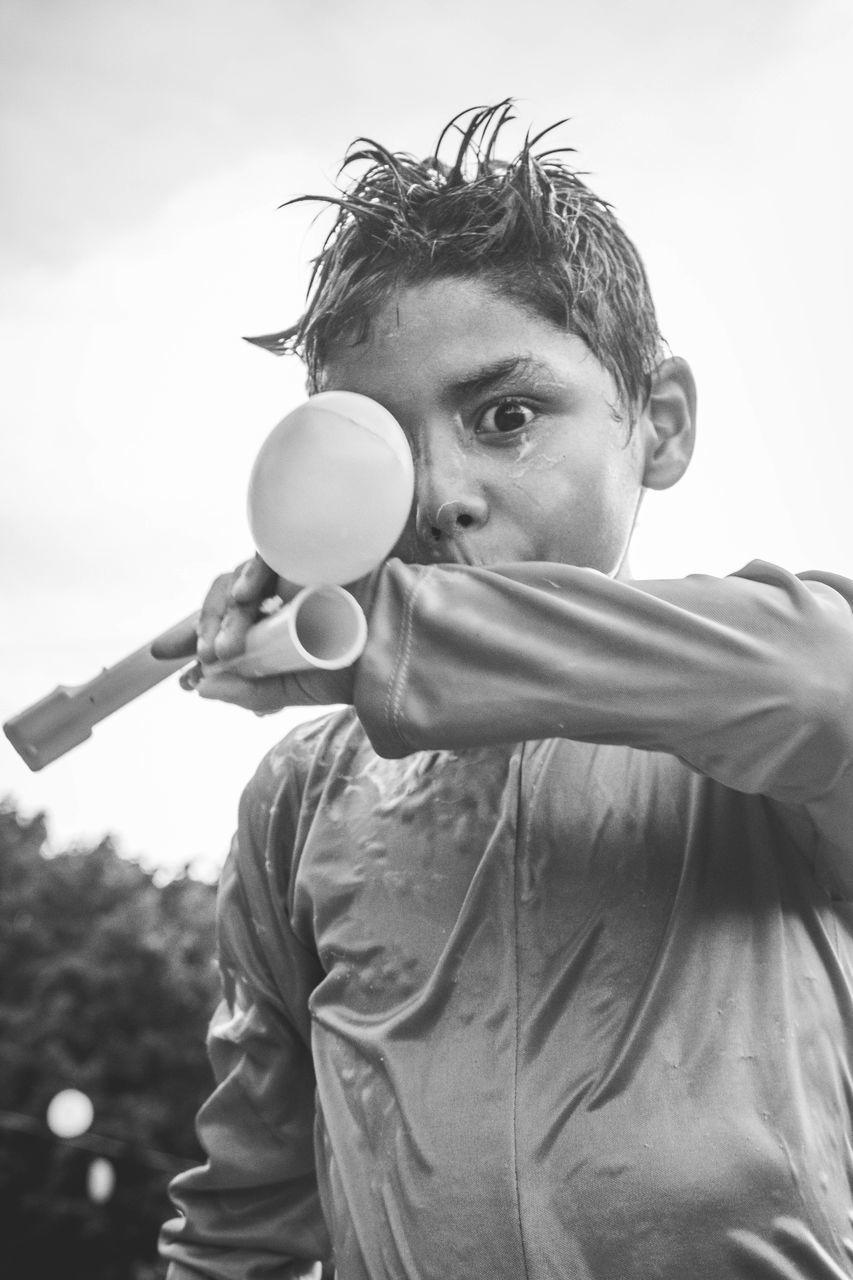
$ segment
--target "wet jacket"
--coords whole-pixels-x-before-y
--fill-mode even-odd
[[[541,564],[415,568],[392,562],[381,571],[351,706],[296,729],[267,757],[246,793],[220,892],[220,955],[226,996],[212,1023],[209,1047],[218,1085],[199,1117],[209,1163],[178,1178],[172,1190],[183,1216],[163,1229],[170,1280],[306,1276],[318,1258],[342,1280],[827,1280],[853,1275],[853,1075],[853,582],[827,574],[805,580],[758,561],[730,577],[622,583],[591,570]]]

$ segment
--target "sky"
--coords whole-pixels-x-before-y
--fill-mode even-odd
[[[619,0],[439,0],[404,4],[373,0],[0,0],[0,720],[6,720],[58,686],[82,683],[197,607],[212,578],[251,554],[244,495],[252,460],[271,427],[304,397],[301,367],[246,345],[240,335],[281,329],[299,314],[319,233],[309,206],[278,209],[293,194],[330,191],[348,142],[365,134],[393,148],[428,155],[444,121],[464,107],[515,97],[521,132],[570,117],[560,136],[642,250],[669,348],[691,361],[699,385],[699,440],[690,472],[676,489],[647,498],[631,557],[637,578],[732,572],[757,556],[796,570],[817,567],[853,573],[849,488],[851,458],[847,372],[853,347],[850,143],[853,10],[848,0]],[[27,812],[46,811],[54,849],[113,835],[121,851],[168,877],[185,865],[212,878],[225,857],[241,791],[265,751],[308,711],[263,718],[184,694],[171,679],[97,727],[91,740],[35,775],[0,738],[0,792]]]

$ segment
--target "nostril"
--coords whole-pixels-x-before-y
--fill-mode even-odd
[[[452,500],[441,504],[436,511],[424,511],[417,516],[417,523],[421,537],[437,542],[480,527],[487,519],[487,509],[484,504],[473,500],[460,501]]]

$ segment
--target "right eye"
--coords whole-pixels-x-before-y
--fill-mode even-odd
[[[506,397],[487,409],[477,424],[476,433],[482,435],[508,434],[522,429],[532,421],[535,415],[530,406],[516,398]]]

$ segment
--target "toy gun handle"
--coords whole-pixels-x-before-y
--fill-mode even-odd
[[[250,678],[318,668],[332,670],[351,665],[362,654],[367,637],[367,622],[357,600],[340,586],[305,587],[288,603],[256,623],[247,634],[244,653],[231,661],[218,663],[206,669],[213,673],[230,672]],[[191,657],[162,660],[151,656],[151,641],[81,686],[61,686],[8,721],[3,728],[8,739],[31,770],[38,771],[89,738],[94,725],[195,660]],[[199,616],[196,612],[157,638],[165,639],[196,625]]]
[[[149,644],[141,647],[114,665],[104,669],[90,681],[77,686],[59,686],[43,698],[10,719],[3,727],[6,736],[31,770],[38,771],[90,737],[94,725],[187,665],[191,659],[182,658],[163,661],[153,658]],[[198,617],[196,612],[164,634],[168,636],[174,631],[196,622]]]

